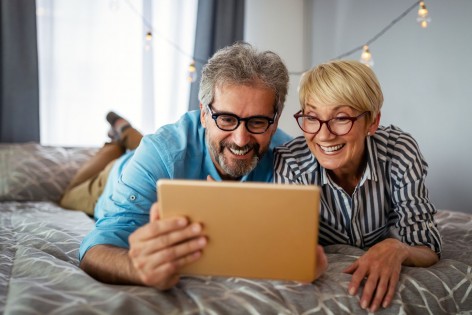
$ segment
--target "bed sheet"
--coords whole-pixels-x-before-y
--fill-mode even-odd
[[[217,277],[185,277],[171,290],[163,292],[147,287],[103,284],[95,280],[78,268],[78,251],[81,240],[88,231],[93,228],[93,221],[85,213],[61,209],[55,202],[0,202],[0,313],[9,314],[127,314],[139,313],[170,314],[368,314],[359,305],[359,296],[349,296],[346,291],[351,276],[340,272],[364,252],[360,249],[343,245],[329,246],[325,248],[330,263],[328,271],[313,284],[303,284],[287,281],[271,281]],[[472,309],[472,215],[442,210],[437,213],[437,220],[444,241],[442,259],[435,265],[428,268],[403,267],[401,277],[393,303],[389,308],[380,310],[375,314],[470,314]]]

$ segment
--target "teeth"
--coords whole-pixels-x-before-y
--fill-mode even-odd
[[[248,151],[249,153],[249,148],[247,148],[243,150],[244,149],[241,149],[237,150],[239,149],[230,148],[230,150],[233,154],[243,156],[241,155],[245,155]]]
[[[340,145],[332,146],[326,147],[328,146],[321,146],[320,144],[321,149],[326,152],[334,152],[339,150],[345,145],[341,144]]]

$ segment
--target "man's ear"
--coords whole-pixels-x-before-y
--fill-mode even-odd
[[[380,123],[381,113],[379,112],[373,120],[370,125],[368,129],[369,134],[373,135],[376,131],[378,128]]]
[[[206,112],[205,108],[204,108],[202,103],[201,102],[199,106],[200,108],[200,117],[201,123],[204,128],[206,128],[206,120],[205,118]]]

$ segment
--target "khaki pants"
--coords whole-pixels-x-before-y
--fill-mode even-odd
[[[64,208],[75,210],[81,210],[92,216],[94,215],[94,211],[95,205],[102,193],[106,184],[109,173],[116,160],[109,162],[105,169],[95,176],[76,186],[66,190],[60,201],[60,206]]]
[[[74,210],[82,210],[93,217],[95,205],[98,199],[103,192],[110,172],[117,158],[118,158],[128,150],[133,150],[137,148],[142,138],[142,134],[134,128],[130,127],[123,132],[120,142],[107,143],[88,161],[80,168],[71,181],[65,191],[59,203],[61,207]]]

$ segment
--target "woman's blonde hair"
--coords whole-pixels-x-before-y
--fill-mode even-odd
[[[357,61],[351,60],[334,60],[320,65],[304,73],[300,81],[299,96],[299,101],[303,112],[309,99],[317,103],[329,105],[347,105],[360,112],[368,111],[371,121],[380,112],[383,102],[383,94],[377,78],[371,68]]]

